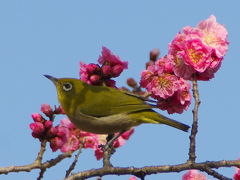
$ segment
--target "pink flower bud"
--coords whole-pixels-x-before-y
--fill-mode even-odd
[[[41,106],[41,110],[46,116],[51,117],[53,113],[53,111],[50,105],[48,104],[42,104]]]
[[[60,137],[54,137],[56,138],[52,138],[50,141],[50,146],[53,152],[57,151],[59,149],[63,146],[64,143]]]
[[[47,132],[47,137],[50,138],[51,138],[56,136],[58,131],[56,127],[51,127]]]
[[[114,141],[114,145],[113,143],[114,148],[118,148],[123,145],[124,145],[126,141],[121,137],[118,138],[118,139]]]
[[[95,156],[97,160],[100,160],[103,156],[103,152],[101,148],[97,148],[95,151]]]
[[[108,87],[113,87],[114,89],[116,82],[114,80],[108,79],[110,80],[106,80],[105,83]]]
[[[32,123],[29,125],[31,129],[35,135],[41,135],[44,131],[45,129],[43,124],[39,122],[36,122]]]
[[[131,129],[122,134],[121,137],[126,140],[128,140],[130,137],[134,132],[134,128],[131,128]]]
[[[183,175],[182,180],[195,180],[193,179],[202,180],[206,180],[206,176],[202,173],[201,173],[197,170],[190,170],[185,174]]]
[[[50,129],[51,128],[53,124],[52,121],[48,120],[49,121],[45,121],[44,124],[44,125],[46,129]]]
[[[130,180],[136,180],[138,179],[134,176],[133,176],[128,179]]]
[[[148,66],[154,65],[154,61],[148,61],[146,64],[146,68],[147,70]]]
[[[99,84],[100,82],[100,76],[98,75],[92,75],[90,78],[91,83],[94,84]]]
[[[42,122],[44,120],[42,116],[38,113],[34,113],[31,115],[33,120],[35,121],[33,122]]]
[[[89,63],[91,64],[88,64],[86,68],[87,68],[88,73],[92,74],[95,73],[99,72],[100,70],[100,69],[99,65],[93,63]]]
[[[237,172],[234,174],[233,179],[236,180],[240,180],[240,169],[238,168],[237,167]]]
[[[128,78],[127,81],[128,86],[133,87],[131,88],[135,88],[137,86],[137,82],[132,78]]]
[[[115,65],[112,69],[112,76],[114,77],[118,77],[120,75],[124,68],[122,65],[118,64],[119,65]]]
[[[84,138],[84,148],[90,148],[94,149],[97,145],[98,142],[96,141],[98,141],[96,137],[97,136],[88,136]]]
[[[111,74],[111,66],[107,65],[104,65],[102,68],[102,72],[104,76],[110,76]]]

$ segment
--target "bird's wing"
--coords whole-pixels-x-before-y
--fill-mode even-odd
[[[87,90],[82,92],[78,98],[79,98],[78,103],[78,111],[87,115],[97,117],[102,117],[116,114],[125,113],[129,113],[153,108],[153,106],[146,104],[144,100],[137,96],[135,96],[130,93],[107,87],[99,86],[88,86]]]

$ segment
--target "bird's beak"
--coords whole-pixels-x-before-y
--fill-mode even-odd
[[[50,80],[56,85],[58,81],[58,79],[52,76],[48,75],[43,75]]]

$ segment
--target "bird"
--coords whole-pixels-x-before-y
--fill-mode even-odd
[[[65,113],[71,121],[74,124],[81,130],[97,134],[112,134],[126,131],[133,127],[146,123],[159,124],[164,124],[178,129],[187,132],[189,128],[189,126],[169,118],[153,110],[156,106],[150,104],[143,98],[130,92],[110,87],[90,85],[79,79],[71,78],[58,78],[48,75],[43,75],[47,78],[52,81],[56,88],[59,102]]]

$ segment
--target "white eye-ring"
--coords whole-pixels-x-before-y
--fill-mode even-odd
[[[70,91],[72,88],[72,84],[70,83],[64,83],[63,86],[62,86],[64,91]]]

